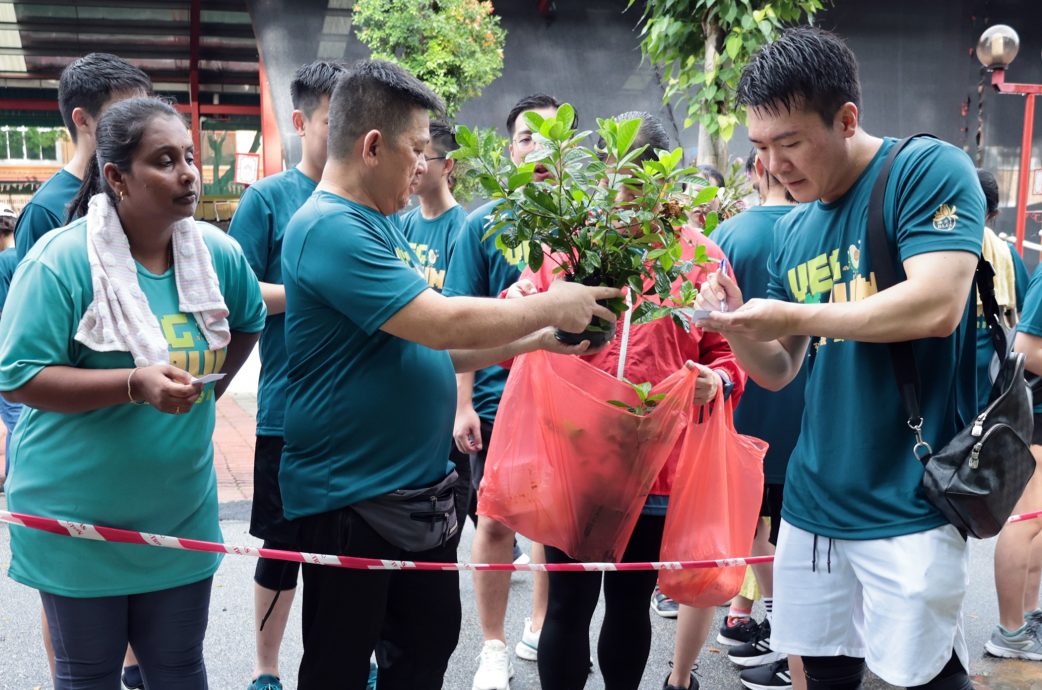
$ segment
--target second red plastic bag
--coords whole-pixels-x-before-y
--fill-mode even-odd
[[[549,544],[580,561],[613,562],[620,560],[651,486],[686,427],[693,407],[695,372],[680,370],[657,385],[653,392],[667,395],[649,414],[640,416],[606,402],[617,399],[635,406],[638,400],[630,386],[578,358],[537,351],[516,359],[501,400],[479,494],[478,513],[493,518],[538,543]]]
[[[661,552],[662,561],[709,560],[749,556],[761,505],[763,488],[763,459],[768,446],[765,441],[736,433],[731,407],[718,396],[710,414],[695,418],[686,431],[668,508]],[[716,568],[660,571],[659,582],[661,590],[676,601],[692,607],[714,606],[727,602],[739,592],[744,577],[745,565]]]

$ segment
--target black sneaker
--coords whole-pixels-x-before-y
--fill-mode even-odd
[[[690,684],[688,690],[699,690],[700,684],[696,677],[694,672],[692,672],[690,678]],[[662,690],[685,690],[685,689],[669,684],[669,675],[668,673],[663,685]]]
[[[751,619],[746,619],[732,626],[727,624],[725,619],[725,624],[720,628],[716,639],[719,644],[730,647],[745,644],[750,642],[757,636],[761,624]]]
[[[676,619],[679,614],[679,604],[656,587],[651,598],[651,609],[661,617],[672,619]]]
[[[748,643],[731,648],[728,653],[728,658],[734,663],[740,666],[747,667],[758,666],[775,662],[785,658],[783,654],[773,651],[770,646],[771,627],[769,621],[764,620],[759,627],[757,635]]]
[[[131,690],[144,690],[145,686],[141,672],[138,665],[124,667],[121,679],[123,686]]]
[[[739,677],[743,685],[751,690],[791,690],[792,684],[787,658],[766,665],[750,668],[741,671]]]

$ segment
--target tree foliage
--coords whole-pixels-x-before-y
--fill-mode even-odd
[[[354,28],[360,41],[370,49],[373,57],[394,62],[406,68],[433,89],[445,101],[448,116],[453,116],[464,102],[479,95],[483,89],[502,74],[505,33],[490,1],[470,0],[356,0],[353,11]]]
[[[742,69],[759,48],[774,39],[785,25],[812,18],[824,6],[824,0],[647,0],[641,22],[641,48],[644,56],[663,71],[664,100],[668,103],[677,98],[686,111],[684,126],[689,127],[697,121],[709,137],[725,142],[732,137],[735,127],[745,119],[736,102],[736,91]]]

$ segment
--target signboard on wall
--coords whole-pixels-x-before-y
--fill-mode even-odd
[[[260,155],[255,153],[236,153],[235,158],[235,167],[234,182],[237,184],[250,185],[254,183],[259,179],[260,167]]]

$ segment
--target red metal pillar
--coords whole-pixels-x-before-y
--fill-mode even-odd
[[[1019,178],[1019,184],[1016,223],[1016,250],[1022,255],[1026,229],[1026,214],[1028,202],[1029,181],[1033,133],[1035,94],[1029,92],[1025,97],[1025,108]]]
[[[259,77],[261,108],[261,129],[263,153],[262,163],[264,176],[275,174],[283,170],[283,158],[282,145],[274,110],[270,87],[263,61],[259,59]]]
[[[201,168],[202,161],[201,134],[201,122],[199,98],[199,81],[198,70],[201,23],[201,0],[192,0],[190,12],[190,54],[189,77],[189,92],[191,120],[191,130],[196,160],[196,167]]]

